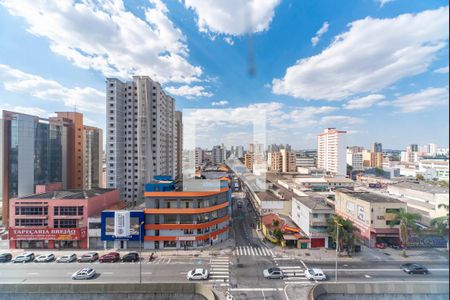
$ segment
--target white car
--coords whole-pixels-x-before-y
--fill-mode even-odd
[[[77,255],[73,253],[73,254],[68,255],[64,255],[57,259],[56,262],[59,263],[71,263],[77,260]]]
[[[196,269],[195,269],[188,272],[187,277],[188,280],[207,280],[209,276],[209,274],[208,270],[200,268]]]
[[[17,256],[12,260],[14,264],[15,263],[21,263],[32,262],[34,259],[35,258],[34,253],[24,253],[22,254]]]
[[[53,254],[47,254],[45,255],[40,255],[35,258],[35,261],[36,263],[45,262],[45,263],[54,261],[55,259],[55,255]]]
[[[283,272],[280,268],[274,267],[273,267],[263,270],[263,274],[264,278],[269,279],[283,279],[285,276]]]
[[[93,278],[96,274],[96,273],[95,269],[89,268],[84,268],[76,272],[72,275],[72,279],[75,280],[85,280]]]
[[[323,281],[327,279],[326,275],[324,273],[321,269],[317,269],[313,268],[314,269],[307,269],[305,272],[305,277],[310,280]]]

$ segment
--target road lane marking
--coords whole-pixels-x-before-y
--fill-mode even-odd
[[[229,291],[232,292],[238,292],[255,291],[261,291],[259,292],[268,291],[281,291],[284,289],[282,288],[230,288]]]
[[[343,272],[400,272],[398,271],[402,272],[404,271],[399,268],[397,269],[338,269],[338,271]],[[427,269],[431,272],[432,271],[449,271],[449,269]],[[334,272],[336,270],[334,269],[321,269],[324,271],[330,272]]]
[[[106,275],[112,275],[115,273],[113,272],[101,272],[101,274]]]
[[[27,273],[27,275],[39,275],[39,273]]]

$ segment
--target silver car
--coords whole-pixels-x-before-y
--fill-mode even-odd
[[[96,274],[96,273],[95,269],[89,268],[84,268],[76,272],[72,275],[72,279],[75,280],[85,280],[93,278]]]
[[[15,263],[24,263],[31,262],[33,261],[35,257],[34,253],[24,253],[22,254],[17,256],[12,260],[14,264]]]
[[[264,278],[269,279],[282,279],[284,278],[284,274],[282,270],[281,269],[276,267],[272,267],[264,270],[263,273]]]
[[[71,263],[76,261],[77,260],[77,256],[74,252],[73,254],[65,255],[62,256],[55,261],[58,263]]]
[[[46,263],[54,261],[56,257],[55,256],[54,254],[46,254],[44,255],[40,255],[35,258],[35,262],[38,263],[42,262]]]

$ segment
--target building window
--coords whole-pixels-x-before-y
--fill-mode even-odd
[[[77,220],[75,219],[63,219],[59,220],[55,220],[54,228],[77,228]]]
[[[41,227],[48,226],[48,222],[47,219],[41,220],[43,219],[15,219],[15,226],[34,227],[32,226]]]
[[[313,218],[315,219],[319,217],[319,215],[317,214],[313,214]]]

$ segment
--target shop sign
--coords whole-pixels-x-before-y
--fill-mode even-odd
[[[12,240],[79,240],[86,237],[86,228],[48,228],[44,229],[28,228],[9,228],[9,238]]]

